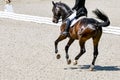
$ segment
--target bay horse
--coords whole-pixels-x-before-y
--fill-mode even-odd
[[[75,40],[79,40],[80,50],[79,54],[75,57],[75,59],[73,63],[75,65],[77,65],[77,60],[86,52],[85,45],[86,41],[91,38],[92,38],[93,42],[94,49],[92,50],[94,50],[93,54],[93,58],[92,63],[90,67],[90,70],[93,70],[94,68],[96,59],[98,55],[98,46],[102,33],[102,27],[106,27],[110,25],[110,22],[108,16],[102,12],[98,9],[94,10],[93,12],[97,17],[97,18],[101,20],[102,22],[99,21],[93,18],[84,18],[80,19],[77,23],[75,23],[73,27],[70,28],[69,32],[69,36],[63,36],[65,35],[60,34],[58,38],[56,39],[54,45],[55,43],[55,52],[57,55],[57,59],[59,59],[61,57],[59,53],[58,55],[58,47],[57,47],[59,42],[67,38],[68,37],[69,39],[69,40],[66,46],[65,47],[66,56],[67,64],[71,64],[71,59],[69,59],[69,57],[68,50],[70,46]],[[62,18],[62,23],[60,27],[61,33],[65,30],[66,25],[66,21],[65,21],[67,17],[73,13],[73,12],[69,7],[69,6],[64,3],[60,2],[56,2],[56,3],[52,1],[53,6],[52,10],[53,14],[53,21],[54,23],[58,23],[60,18]]]

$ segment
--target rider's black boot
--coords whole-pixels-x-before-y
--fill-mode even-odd
[[[68,19],[66,23],[65,31],[62,33],[63,35],[68,36],[69,34],[69,30],[71,22],[69,19]]]

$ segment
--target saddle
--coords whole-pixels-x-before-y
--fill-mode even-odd
[[[81,16],[80,18],[76,19],[74,19],[71,23],[70,27],[73,27],[80,19],[85,18],[87,17],[85,16]]]

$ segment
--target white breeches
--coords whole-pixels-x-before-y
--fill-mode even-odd
[[[76,11],[72,13],[72,14],[67,18],[71,20],[75,18],[76,14]]]

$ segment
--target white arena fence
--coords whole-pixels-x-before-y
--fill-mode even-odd
[[[60,26],[61,23],[56,24],[52,22],[52,19],[47,17],[31,16],[33,15],[31,15],[19,14],[7,12],[0,11],[0,17],[3,18],[7,18],[17,20],[26,21],[38,23],[43,24],[48,24],[56,26]],[[117,35],[120,35],[120,27],[110,26],[103,28],[103,32]]]

